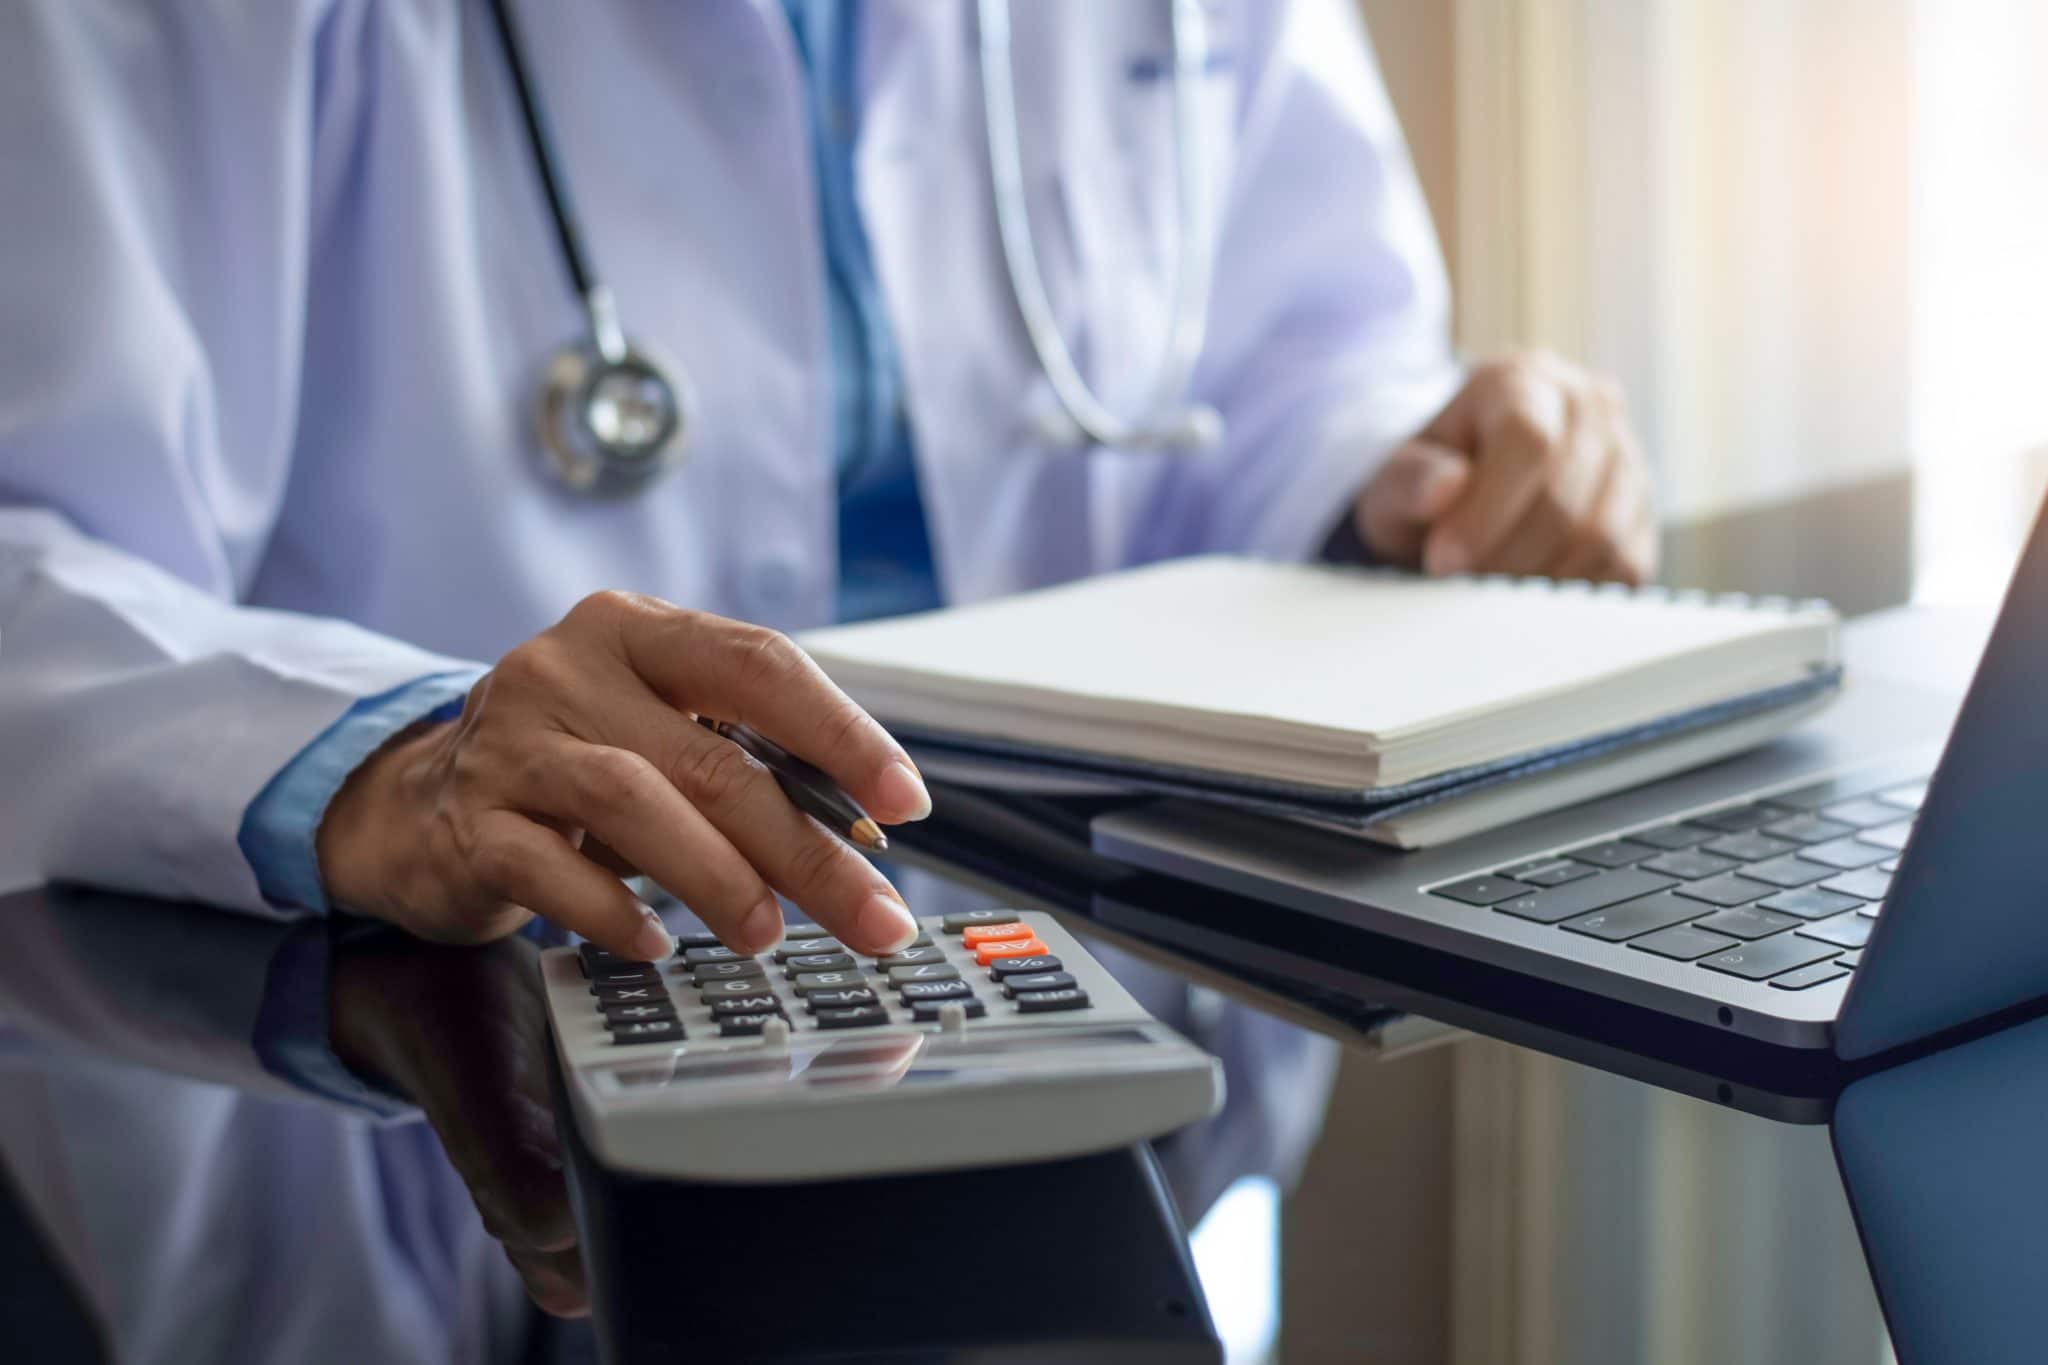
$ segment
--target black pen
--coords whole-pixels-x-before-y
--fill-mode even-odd
[[[865,851],[885,851],[889,842],[878,824],[842,789],[821,770],[744,725],[699,717],[699,723],[731,742],[763,764],[792,803],[844,839]]]

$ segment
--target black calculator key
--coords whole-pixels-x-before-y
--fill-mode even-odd
[[[777,962],[785,964],[795,957],[823,954],[840,954],[846,951],[843,945],[836,939],[824,937],[815,937],[793,942],[786,941],[776,947],[773,954]]]
[[[649,983],[617,983],[601,988],[593,988],[593,994],[597,997],[600,1007],[610,1004],[665,1002],[669,999],[666,989],[657,981]]]
[[[1743,805],[1688,817],[1689,823],[1698,824],[1723,833],[1733,833],[1753,828],[1785,813],[1755,802]]]
[[[881,1025],[889,1022],[889,1015],[886,1009],[875,1005],[837,1009],[819,1009],[814,1016],[819,1029],[841,1029]]]
[[[1826,819],[1812,813],[1802,813],[1766,824],[1763,829],[1764,834],[1802,844],[1821,843],[1853,834],[1855,827]]]
[[[1657,850],[1650,846],[1627,839],[1615,839],[1567,850],[1563,857],[1605,868],[1617,868],[1638,862],[1653,855]]]
[[[685,1035],[681,1023],[673,1018],[654,1020],[624,1021],[606,1021],[615,1044],[637,1044],[682,1041]]]
[[[707,963],[738,961],[745,960],[744,956],[722,945],[694,947],[685,950],[684,955],[686,963],[692,967]]]
[[[1535,887],[1549,887],[1595,875],[1600,870],[1588,864],[1579,863],[1563,858],[1551,857],[1533,861],[1503,870],[1501,876]]]
[[[1085,991],[1075,988],[1021,993],[1014,998],[1019,1011],[1023,1013],[1061,1012],[1089,1008],[1090,1002]]]
[[[1719,837],[1702,847],[1707,852],[1745,862],[1760,861],[1791,852],[1798,846],[1791,841],[1779,839],[1753,831]]]
[[[1729,873],[1685,884],[1679,890],[1679,894],[1717,906],[1729,906],[1742,904],[1769,894],[1774,889],[1771,884],[1752,880],[1733,873]]]
[[[1808,924],[1799,931],[1808,937],[1846,949],[1860,949],[1865,946],[1874,926],[1874,920],[1855,913],[1849,913],[1830,919]]]
[[[909,982],[901,988],[900,995],[904,1003],[911,1004],[922,1002],[940,1002],[953,999],[973,999],[973,989],[964,981],[958,980]]]
[[[636,964],[636,960],[625,958],[601,948],[592,943],[585,942],[578,945],[578,951],[586,972],[600,968],[628,964]]]
[[[911,1006],[914,1022],[927,1023],[938,1022],[945,1007],[950,1003],[958,1003],[963,1009],[967,1018],[978,1018],[986,1016],[986,1005],[978,999],[967,998],[956,1001],[928,1000],[916,1002]]]
[[[1713,838],[1718,831],[1689,821],[1671,824],[1633,832],[1626,836],[1628,840],[1666,851],[1688,848]]]
[[[1736,861],[1695,849],[1666,852],[1641,864],[1645,870],[1686,880],[1695,880],[1731,870],[1739,865]]]
[[[753,995],[721,998],[711,1004],[711,1013],[715,1019],[724,1019],[746,1015],[762,1015],[779,1013],[783,1010],[778,996],[766,992]]]
[[[768,989],[764,981],[757,979],[735,979],[702,983],[699,988],[699,997],[705,1003],[710,1004],[721,1000],[741,998],[762,993]]]
[[[1819,962],[1784,973],[1770,979],[1769,984],[1775,988],[1786,990],[1800,990],[1841,978],[1848,975],[1848,969],[1840,964],[1839,959]]]
[[[868,985],[867,978],[858,970],[836,970],[832,971],[799,974],[792,978],[792,987],[800,996],[807,996],[815,991],[844,989]]]
[[[608,1021],[630,1021],[661,1018],[675,1018],[675,1011],[669,1002],[655,1002],[599,1006]]]
[[[943,916],[941,923],[942,933],[956,935],[972,925],[1015,922],[1018,917],[1017,911],[995,908],[987,908],[954,913]]]
[[[1880,901],[1889,893],[1892,881],[1890,874],[1870,867],[1835,876],[1821,883],[1823,888],[1869,901]]]
[[[729,1015],[716,1018],[721,1036],[758,1036],[763,1033],[770,1018],[779,1017],[771,1011],[762,1013]]]
[[[812,940],[830,937],[830,931],[815,923],[785,923],[785,940],[789,941]]]
[[[1064,972],[1049,972],[1011,977],[1002,983],[1004,993],[1012,997],[1025,992],[1047,991],[1074,988],[1078,984],[1073,976]]]
[[[1537,889],[1530,885],[1500,875],[1479,875],[1435,888],[1433,894],[1475,906],[1487,906]]]
[[[700,985],[715,980],[757,980],[765,977],[765,969],[758,961],[750,960],[698,964],[693,970],[695,979]]]
[[[802,973],[810,973],[854,970],[858,966],[852,955],[840,952],[796,955],[785,960],[784,965],[792,976]]]
[[[1627,946],[1679,961],[1690,961],[1738,946],[1739,940],[1701,930],[1689,925],[1677,925],[1630,940]]]
[[[1716,971],[1753,980],[1763,980],[1811,963],[1833,957],[1838,950],[1795,934],[1783,934],[1753,942],[1740,944],[1735,948],[1700,959],[1698,965]]]
[[[959,970],[948,962],[933,962],[888,968],[887,975],[889,984],[899,988],[916,983],[955,980],[959,978]]]
[[[945,961],[946,957],[943,949],[933,946],[921,946],[907,949],[878,958],[877,965],[885,970],[893,967],[917,965]]]
[[[1063,965],[1057,957],[1049,955],[1033,955],[1035,956],[994,959],[990,965],[990,974],[993,979],[1000,981],[1012,975],[1029,974],[1063,970]]]
[[[1788,888],[1809,884],[1831,875],[1836,870],[1793,854],[1747,865],[1741,869],[1741,875],[1749,880],[1766,882],[1775,887]]]
[[[1559,926],[1569,931],[1616,942],[1626,940],[1663,928],[1698,918],[1709,911],[1700,902],[1683,899],[1665,891],[1566,920]]]
[[[716,935],[708,931],[700,931],[678,932],[675,937],[679,950],[687,953],[688,949],[720,946],[720,942]]]
[[[872,987],[861,986],[834,990],[813,991],[805,998],[807,1007],[812,1011],[831,1008],[851,1008],[861,1006],[878,1005],[882,1003],[879,993]]]
[[[1746,940],[1762,939],[1802,924],[1796,917],[1765,910],[1750,905],[1723,909],[1695,922],[1697,928]]]
[[[1757,903],[1761,908],[1797,916],[1809,920],[1822,919],[1856,908],[1859,900],[1811,885],[1779,892]]]
[[[1555,923],[1574,916],[1666,889],[1674,885],[1673,879],[1652,874],[1635,867],[1604,873],[1495,904],[1493,910],[1542,923]]]
[[[1854,837],[1847,837],[1801,849],[1799,856],[1809,861],[1821,863],[1833,869],[1844,871],[1853,870],[1883,861],[1891,853],[1886,848]]]
[[[587,973],[593,989],[609,984],[641,984],[660,981],[660,969],[655,964],[640,962],[611,965],[588,969]]]

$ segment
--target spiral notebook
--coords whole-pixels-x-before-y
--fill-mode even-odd
[[[1763,741],[1820,705],[1839,686],[1838,617],[1827,605],[1505,578],[1427,579],[1384,571],[1207,556],[1169,562],[976,605],[808,633],[801,641],[835,680],[912,747],[921,763],[974,771],[982,785],[1032,784],[1187,795],[1358,831],[1401,844],[1452,838],[1416,814],[1490,792],[1491,823],[1529,813],[1527,791],[1549,790],[1551,805],[1654,778]],[[1501,799],[1517,783],[1525,796]]]

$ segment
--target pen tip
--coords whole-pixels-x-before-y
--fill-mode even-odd
[[[862,848],[877,852],[886,850],[889,842],[880,827],[872,818],[863,817],[852,824],[850,833],[854,842]]]

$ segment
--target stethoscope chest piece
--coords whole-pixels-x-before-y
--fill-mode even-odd
[[[596,340],[585,336],[559,350],[548,363],[539,391],[536,416],[538,442],[550,471],[570,490],[594,497],[631,497],[683,460],[694,424],[695,402],[687,383],[674,377],[680,373],[630,343],[601,348]]]

